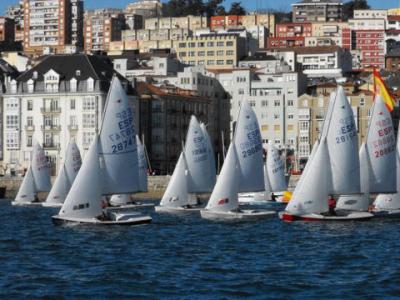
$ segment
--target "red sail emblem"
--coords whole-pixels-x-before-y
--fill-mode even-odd
[[[222,199],[218,201],[218,205],[223,205],[229,202],[229,199],[227,198],[223,198],[225,199]]]

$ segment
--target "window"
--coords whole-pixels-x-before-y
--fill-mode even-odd
[[[71,92],[76,92],[77,90],[77,80],[74,78],[73,77],[70,81],[70,88]]]
[[[226,46],[230,47],[234,45],[233,41],[227,41],[226,44]]]
[[[288,119],[294,119],[294,114],[288,114]]]
[[[205,56],[205,51],[199,51],[198,54],[198,56]]]
[[[215,52],[213,51],[207,51],[207,56],[214,56],[215,54]]]
[[[278,114],[274,114],[274,119],[279,119],[280,117],[280,115]]]
[[[83,132],[83,144],[85,148],[86,146],[86,148],[91,144],[94,139],[96,133],[94,132]]]
[[[224,65],[224,60],[217,60],[217,65]]]
[[[186,47],[186,43],[179,43],[179,48],[185,48]]]
[[[274,125],[274,131],[280,131],[280,125]]]
[[[223,50],[219,50],[218,52],[217,50],[217,56],[224,56],[224,51]]]
[[[217,44],[218,47],[223,47],[225,45],[223,41],[218,41]]]
[[[199,62],[198,60],[198,65],[204,65],[205,60],[204,62],[204,60],[200,60]]]
[[[268,131],[268,125],[262,125],[261,128],[262,131]]]
[[[238,92],[239,95],[244,95],[244,90],[243,89],[239,89]]]
[[[75,99],[70,99],[70,108],[71,110],[75,110]]]
[[[27,143],[26,146],[28,147],[32,147],[32,135],[28,135],[26,141],[27,139]]]
[[[191,49],[192,48],[196,47],[196,43],[195,42],[191,42],[190,45]]]
[[[34,117],[31,116],[27,117],[26,126],[33,126],[33,118]]]
[[[207,63],[207,65],[215,65],[215,61],[213,60],[208,60]]]
[[[229,65],[233,65],[234,63],[234,61],[232,60],[226,60],[226,64]]]
[[[365,106],[365,99],[364,98],[360,98],[360,106]]]
[[[294,105],[294,101],[292,100],[288,100],[287,103],[287,105],[292,107]]]
[[[87,81],[87,88],[88,92],[93,92],[94,90],[94,80],[92,78],[88,78]]]
[[[27,100],[27,109],[28,111],[32,111],[33,109],[33,101],[31,100]]]
[[[204,47],[205,45],[205,43],[203,42],[198,42],[198,47]]]
[[[18,149],[19,147],[19,133],[17,132],[7,132],[6,135],[6,145],[7,149]],[[13,161],[13,159],[10,160]]]
[[[251,107],[255,107],[256,105],[256,104],[254,100],[250,100],[249,103]]]
[[[18,125],[19,121],[18,115],[7,115],[6,118],[6,129],[18,129]]]
[[[28,91],[29,93],[33,93],[34,89],[34,82],[31,78],[30,81],[29,79],[27,83],[28,87]]]
[[[267,107],[268,105],[268,101],[266,100],[262,100],[261,103],[262,108],[263,107]]]
[[[76,126],[77,125],[76,122],[76,117],[77,116],[74,115],[70,116],[70,126]]]
[[[210,41],[208,42],[207,43],[207,47],[213,47],[214,46],[214,42]]]
[[[188,54],[189,57],[192,57],[196,55],[196,52],[194,51],[190,51]]]
[[[300,131],[308,131],[309,129],[309,122],[299,122]]]
[[[226,53],[226,55],[234,55],[234,51],[232,50],[227,50]]]
[[[83,110],[95,110],[96,108],[96,102],[94,97],[87,97],[83,99]]]
[[[276,107],[280,106],[280,100],[274,100],[274,106]]]
[[[11,93],[16,93],[17,91],[17,82],[14,80],[12,80],[11,83]]]
[[[83,114],[82,124],[83,128],[95,128],[96,124],[96,115],[94,114]]]

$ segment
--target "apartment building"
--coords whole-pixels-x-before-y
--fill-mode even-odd
[[[297,152],[300,165],[300,168],[303,169],[315,142],[319,137],[327,110],[329,104],[330,94],[336,90],[337,86],[336,84],[328,83],[318,85],[316,94],[312,96],[307,94],[301,95],[298,100],[298,135],[299,143]],[[368,90],[364,90],[354,91],[354,86],[350,84],[344,87],[348,98],[352,107],[358,134],[359,145],[364,142],[367,135],[368,125],[370,114],[370,109],[373,104],[373,93]]]
[[[253,108],[257,116],[261,129],[261,134],[264,146],[266,147],[268,141],[273,141],[279,149],[297,149],[297,100],[299,95],[304,93],[306,89],[306,78],[302,73],[292,72],[277,72],[267,73],[265,69],[243,68],[245,69],[225,70],[216,71],[216,77],[230,96],[231,107],[230,112],[231,123],[230,127],[232,136],[235,125],[235,121],[239,112],[241,100],[246,99]]]
[[[162,4],[160,0],[138,0],[140,1],[133,2],[127,5],[125,9],[125,13],[140,15],[145,19],[149,18],[158,17],[162,15]]]
[[[385,69],[391,72],[396,72],[400,71],[400,49],[398,48],[396,48],[387,53],[385,57]]]
[[[301,47],[305,46],[305,37],[312,37],[312,23],[305,22],[303,23],[284,23],[276,25],[275,36],[268,38],[268,48],[278,48],[297,47]]]
[[[303,0],[297,3],[292,4],[292,22],[318,22],[337,21],[341,21],[343,17],[343,5],[341,0]]]
[[[144,20],[142,15],[135,14],[131,13],[125,13],[125,29],[128,30],[133,30],[142,29],[144,26]]]
[[[211,101],[209,98],[196,95],[195,91],[185,90],[173,86],[165,85],[157,86],[149,83],[139,82],[136,87],[137,92],[139,96],[141,121],[140,124],[140,132],[144,137],[152,169],[158,174],[172,174],[176,163],[182,150],[182,143],[185,139],[191,115],[195,115],[199,121],[208,123]]]
[[[9,43],[14,43],[15,35],[15,23],[13,19],[8,18],[4,17],[0,17],[0,43],[6,43],[11,44]]]
[[[149,18],[145,20],[145,24],[144,28],[149,30],[166,29],[187,29],[193,31],[197,29],[200,29],[209,27],[209,19],[204,16],[195,16],[190,15],[182,17],[163,17]]]
[[[82,0],[24,0],[23,8],[24,14],[24,51],[30,54],[39,55],[43,53],[43,48],[48,47],[52,48],[54,52],[62,53],[67,45],[78,46],[82,39],[82,13],[83,5]]]
[[[173,42],[173,46],[178,58],[184,63],[190,65],[202,65],[209,69],[229,69],[237,66],[240,59],[246,55],[246,39],[236,34],[220,34],[213,33],[209,34],[203,34],[199,36],[187,37]]]
[[[4,96],[3,106],[4,128],[2,135],[4,142],[4,159],[9,165],[11,169],[18,170],[28,167],[33,140],[37,140],[43,146],[52,168],[52,175],[56,175],[69,141],[73,137],[84,155],[101,125],[103,110],[111,80],[115,72],[111,65],[107,63],[100,57],[78,54],[76,55],[51,55],[17,78],[8,82],[6,86],[7,90]],[[128,94],[132,94],[131,86],[125,78],[121,78]],[[130,97],[131,105],[137,110],[137,103],[134,97]]]
[[[98,9],[100,10],[88,11],[85,14],[84,44],[84,48],[86,52],[97,51],[108,51],[110,47],[110,43],[114,41],[120,41],[122,37],[122,31],[125,26],[125,17],[122,10],[114,9]]]
[[[10,6],[7,8],[5,17],[6,16],[8,18],[13,19],[15,24],[14,33],[15,38],[13,39],[17,42],[22,42],[24,39],[24,2],[25,1],[21,0],[16,5]]]
[[[349,26],[347,22],[312,22],[312,36],[305,37],[305,47],[324,46],[331,46],[336,45],[349,50],[351,49],[351,34]]]
[[[385,35],[386,47],[386,53],[390,53],[393,50],[400,48],[400,15],[388,15],[387,18]]]
[[[211,30],[224,29],[243,27],[247,29],[253,27],[263,27],[267,29],[270,35],[274,36],[275,32],[275,15],[270,13],[264,14],[260,14],[254,13],[256,14],[243,15],[239,16],[240,15],[213,16],[210,19],[210,26]]]

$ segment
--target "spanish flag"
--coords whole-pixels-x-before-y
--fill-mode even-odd
[[[386,105],[389,111],[392,112],[394,108],[395,104],[395,102],[394,98],[388,90],[382,78],[379,73],[375,68],[373,72],[374,88],[374,93],[375,95],[379,94]]]

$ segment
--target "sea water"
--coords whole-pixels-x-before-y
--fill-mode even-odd
[[[149,225],[126,227],[81,226],[57,227],[52,224],[50,216],[57,213],[57,209],[34,207],[12,207],[8,200],[0,200],[0,299],[65,298],[97,298],[210,299],[232,299],[239,298],[272,299],[376,299],[400,297],[400,220],[393,220],[341,223],[284,223],[276,217],[257,222],[239,223],[216,223],[201,219],[198,213],[192,213],[185,216],[161,215],[148,211],[153,217],[153,223]]]

